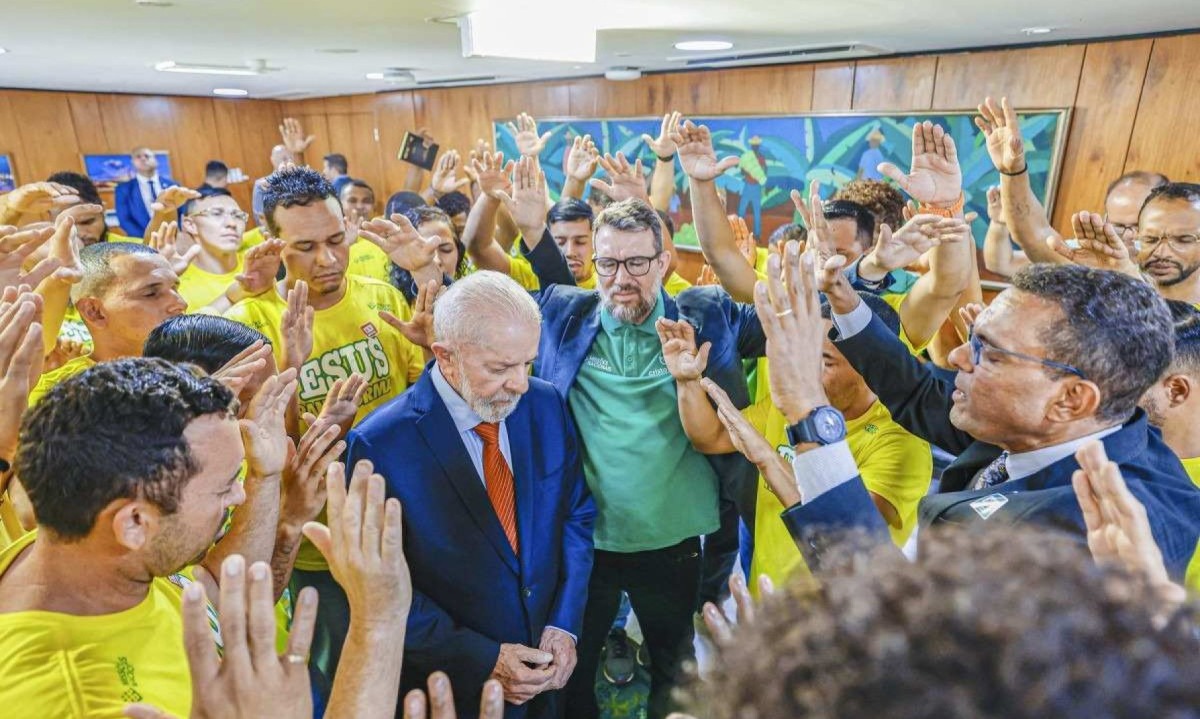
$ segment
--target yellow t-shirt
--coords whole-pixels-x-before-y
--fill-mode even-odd
[[[31,407],[37,404],[54,386],[63,381],[81,373],[97,364],[89,354],[74,359],[64,364],[58,368],[42,375],[31,392],[29,398],[29,406]]]
[[[239,249],[239,254],[244,254],[246,250],[264,242],[266,238],[261,227],[255,227],[245,232],[242,237],[242,243]]]
[[[190,715],[192,687],[184,644],[181,608],[183,579],[155,578],[150,584],[146,598],[134,607],[121,612],[92,616],[79,616],[47,611],[25,611],[0,614],[0,706],[5,707],[4,716],[13,719],[56,717],[118,718],[128,702],[148,702],[180,718]],[[35,532],[23,536],[0,555],[0,575],[5,573],[15,558],[37,538]]]
[[[70,302],[64,313],[63,320],[58,335],[59,339],[78,341],[82,343],[85,353],[90,353],[94,345],[89,330],[74,305]]]
[[[1190,592],[1200,592],[1200,545],[1199,543],[1186,571],[1184,583]],[[1195,485],[1200,486],[1200,457],[1180,459],[1187,473]]]
[[[900,519],[900,526],[889,526],[892,541],[902,547],[916,525],[918,503],[928,490],[932,475],[932,458],[929,443],[909,433],[894,421],[882,403],[877,401],[863,415],[847,422],[847,442],[867,489],[885,499],[896,509]],[[752,587],[757,587],[756,577],[765,573],[779,586],[796,572],[808,570],[798,549],[779,515],[785,509],[760,476],[757,494],[753,557],[751,565]],[[744,415],[790,463],[795,454],[786,438],[786,417],[766,398],[743,410]]]
[[[375,244],[364,238],[360,237],[350,246],[347,273],[373,279],[387,284],[391,282],[390,275],[391,261],[387,254]]]
[[[387,284],[355,275],[347,275],[345,296],[333,306],[314,312],[313,349],[300,371],[298,393],[299,411],[318,415],[331,385],[355,372],[363,375],[368,384],[355,419],[357,424],[369,413],[400,394],[419,377],[424,368],[424,353],[379,317],[379,311],[387,311],[405,320],[411,319],[411,310],[398,290]],[[286,304],[276,290],[243,300],[228,310],[224,316],[261,331],[270,339],[280,368],[285,366],[280,325]],[[306,541],[301,545],[296,566],[305,570],[325,570],[327,566],[319,552]]]
[[[244,255],[239,253],[236,266],[233,270],[227,273],[215,274],[200,269],[193,264],[188,267],[180,277],[179,293],[187,303],[189,313],[198,313],[211,303],[224,295],[226,291],[236,280],[237,275],[241,274],[243,270]]]

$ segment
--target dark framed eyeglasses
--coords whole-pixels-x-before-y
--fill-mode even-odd
[[[592,257],[595,270],[599,275],[607,277],[615,275],[622,264],[631,276],[642,276],[648,274],[652,262],[658,258],[662,253],[651,256],[635,256],[621,260],[605,257]]]
[[[1084,373],[1078,369],[1067,364],[1001,348],[980,338],[970,326],[968,342],[972,353],[971,357],[973,365],[980,365],[983,354],[985,350],[1040,364],[1046,367],[1074,375],[1082,379],[1087,379]]]

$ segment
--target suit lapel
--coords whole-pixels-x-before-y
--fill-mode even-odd
[[[536,549],[538,520],[536,513],[536,494],[538,487],[532,454],[532,441],[529,412],[524,402],[519,402],[517,408],[504,423],[509,439],[516,504],[518,536],[521,556],[521,567],[533,567],[533,557]]]
[[[486,493],[482,478],[478,474],[470,457],[448,412],[427,375],[419,381],[426,386],[421,388],[431,396],[427,412],[418,419],[416,425],[431,453],[436,459],[479,529],[487,538],[503,561],[515,572],[519,572],[516,558]]]
[[[552,383],[562,389],[564,397],[572,384],[589,352],[592,345],[600,329],[599,304],[597,299],[583,316],[571,316],[567,321],[559,341],[555,370],[556,380]]]

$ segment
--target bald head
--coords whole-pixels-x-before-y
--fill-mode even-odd
[[[272,148],[271,156],[272,171],[278,170],[281,165],[287,162],[293,162],[294,158],[290,151],[283,145],[277,145]]]
[[[1163,174],[1141,171],[1133,171],[1123,175],[1110,184],[1105,199],[1105,213],[1108,220],[1120,232],[1127,229],[1136,230],[1139,214],[1146,199],[1153,189],[1169,182]]]

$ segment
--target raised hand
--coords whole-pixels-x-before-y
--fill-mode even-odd
[[[941,243],[942,225],[963,224],[960,220],[949,220],[936,215],[918,214],[894,232],[887,224],[881,224],[879,235],[874,246],[868,255],[873,265],[885,273],[906,267],[917,261],[924,253]]]
[[[450,680],[443,672],[435,672],[428,677],[428,696],[420,689],[411,690],[403,700],[403,719],[456,719],[456,712]],[[499,681],[492,679],[484,684],[482,694],[479,715],[479,719],[502,719],[505,710],[503,687]]]
[[[315,520],[326,504],[327,499],[325,477],[328,469],[346,449],[346,442],[338,439],[341,429],[335,424],[322,424],[313,422],[302,436],[296,451],[289,459],[280,488],[280,523],[300,529],[304,523]]]
[[[270,568],[263,562],[254,563],[246,572],[244,557],[232,554],[222,562],[219,605],[223,656],[218,658],[210,626],[206,593],[201,582],[192,582],[183,591],[182,609],[185,647],[189,664],[193,692],[191,719],[259,719],[270,716],[297,717],[312,715],[312,697],[307,661],[316,619],[317,591],[309,586],[298,595],[286,653],[280,657],[275,648],[274,590]],[[124,710],[125,716],[134,719],[171,719],[163,710],[147,704],[130,704]]]
[[[80,243],[75,232],[75,218],[66,212],[56,217],[54,232],[50,240],[49,257],[59,262],[59,266],[52,275],[59,281],[71,284],[81,281],[84,276],[79,253]],[[98,207],[94,205],[85,205],[84,207]]]
[[[351,428],[368,385],[364,377],[357,372],[351,374],[349,378],[339,379],[334,382],[327,393],[319,415],[315,416],[306,412],[301,417],[311,432],[314,428],[321,431],[333,425],[340,430],[335,436],[344,436]]]
[[[286,245],[282,240],[272,238],[250,248],[244,256],[242,273],[234,277],[244,297],[258,296],[270,290],[274,285],[281,261],[281,253]]]
[[[1113,226],[1107,222],[1102,215],[1085,211],[1072,215],[1072,225],[1079,247],[1071,247],[1063,238],[1053,235],[1046,239],[1051,248],[1058,254],[1075,263],[1098,269],[1120,272],[1142,280],[1138,266],[1131,258],[1127,247]]]
[[[1005,224],[1006,222],[1003,212],[1003,205],[999,186],[992,186],[988,188],[986,195],[987,201],[987,210],[989,222],[996,223]]]
[[[815,274],[816,252],[811,248],[800,255],[798,242],[792,241],[786,245],[784,257],[773,256],[768,260],[767,282],[759,281],[755,288],[755,308],[767,339],[767,356],[769,360],[769,386],[774,402],[791,424],[800,421],[816,407],[829,404],[822,382],[823,348],[826,333],[816,286]]]
[[[715,405],[719,419],[728,432],[734,447],[756,466],[761,466],[780,457],[769,442],[745,417],[736,407],[722,388],[710,379],[705,378],[700,383]]]
[[[513,171],[511,196],[503,191],[497,193],[498,197],[524,235],[531,241],[539,240],[545,227],[546,213],[546,203],[545,176],[534,156],[524,156],[516,165]]]
[[[522,156],[535,158],[541,153],[552,133],[546,132],[539,136],[537,130],[537,124],[534,118],[527,113],[523,112],[518,115],[515,124],[511,122],[507,123],[507,128],[513,136],[519,151]]]
[[[816,248],[823,258],[837,253],[824,211],[824,204],[820,196],[820,184],[818,180],[811,180],[809,188],[809,192],[807,202],[803,197],[799,190],[791,190],[790,197],[807,230],[807,237],[804,247]]]
[[[15,455],[22,413],[27,406],[30,391],[35,386],[43,366],[43,355],[41,313],[42,304],[41,297],[26,287],[6,288],[0,307],[0,458],[11,463]]]
[[[174,221],[160,225],[158,229],[152,232],[150,237],[146,244],[160,253],[167,261],[173,271],[178,275],[182,275],[202,250],[202,246],[198,242],[181,255],[177,248],[178,224]]]
[[[1097,563],[1107,563],[1122,566],[1132,573],[1144,576],[1164,600],[1174,603],[1186,600],[1186,590],[1170,581],[1159,547],[1154,538],[1145,508],[1129,490],[1118,466],[1107,458],[1103,444],[1092,439],[1075,453],[1080,469],[1075,471],[1071,481],[1085,521],[1089,549]]]
[[[705,263],[701,268],[698,274],[695,286],[712,286],[719,285],[720,281],[710,264]]]
[[[844,271],[846,260],[844,256],[834,254],[818,261],[817,286],[819,291],[825,294],[834,313],[841,314],[848,314],[856,308],[861,299],[848,280]]]
[[[958,309],[960,319],[967,328],[972,327],[975,323],[978,317],[984,309],[984,305],[980,303],[968,303]]]
[[[659,318],[655,325],[662,347],[664,361],[673,378],[681,382],[700,380],[706,367],[712,343],[706,342],[697,349],[695,341],[695,331],[691,324],[685,321],[674,321],[664,318]]]
[[[1006,97],[1001,98],[999,107],[991,97],[987,97],[982,105],[978,106],[979,117],[975,118],[975,125],[985,134],[987,150],[994,166],[1003,174],[1018,175],[1027,170],[1024,142],[1022,137],[1016,112]]]
[[[730,576],[729,586],[737,608],[737,624],[748,625],[755,623],[756,608],[741,572],[736,572]],[[732,628],[728,620],[718,607],[711,602],[707,602],[701,611],[706,625],[718,645],[727,645],[732,639]],[[759,592],[761,597],[768,597],[774,595],[775,591],[773,584],[766,574],[759,576]]]
[[[360,235],[376,245],[386,253],[393,263],[404,269],[414,273],[433,263],[439,263],[437,250],[441,240],[435,238],[424,238],[407,217],[399,213],[391,215],[390,219],[376,218],[361,224]]]
[[[881,163],[878,167],[879,171],[896,182],[907,194],[924,204],[952,205],[958,202],[962,194],[962,178],[954,139],[939,125],[926,121],[914,125],[912,133],[912,160],[910,172],[906,174],[892,163]]]
[[[288,406],[296,392],[298,371],[294,368],[289,368],[278,374],[269,377],[251,400],[244,418],[239,421],[245,448],[248,474],[259,477],[281,476],[287,463],[289,443],[285,422]]]
[[[433,306],[436,299],[443,290],[443,286],[433,280],[418,288],[418,293],[413,303],[412,309],[413,313],[410,321],[406,322],[389,312],[383,310],[379,314],[381,319],[401,333],[408,341],[419,347],[430,349],[434,340],[433,325]]]
[[[327,560],[334,578],[345,592],[351,611],[352,621],[361,621],[369,625],[405,621],[412,599],[411,579],[403,551],[401,505],[396,498],[385,498],[385,479],[374,472],[371,463],[364,460],[357,463],[347,489],[344,465],[337,461],[330,465],[326,477],[328,527],[312,521],[304,525],[304,534]]]
[[[744,218],[737,215],[727,215],[738,248],[742,255],[752,267],[756,265],[757,257],[757,243]]]
[[[299,370],[311,354],[313,346],[313,335],[314,309],[307,303],[308,291],[307,283],[301,280],[296,282],[295,286],[287,291],[287,306],[281,315],[281,335],[286,368]]]
[[[677,145],[677,153],[681,166],[690,179],[699,182],[711,181],[726,171],[738,165],[739,161],[738,157],[730,156],[718,161],[708,128],[704,125],[696,126],[689,120],[682,125],[673,127],[668,136]]]
[[[225,385],[235,396],[239,396],[244,389],[253,379],[255,375],[266,367],[272,353],[272,347],[262,340],[257,340],[237,354],[211,376]]]
[[[55,232],[55,227],[46,227],[19,231],[11,226],[0,226],[0,289],[27,285],[35,287],[52,274],[61,266],[61,261],[50,256],[39,261],[27,272],[22,270],[25,261],[50,240]]]
[[[81,202],[77,189],[62,184],[49,182],[37,182],[20,186],[2,197],[11,215],[35,215],[44,217]]]
[[[641,161],[639,158],[631,165],[621,152],[615,156],[605,155],[599,159],[599,163],[609,178],[608,184],[598,178],[590,180],[590,185],[600,190],[612,198],[616,203],[631,198],[636,198],[648,203],[649,199]]]
[[[79,340],[57,337],[55,347],[45,355],[42,368],[43,372],[50,372],[87,353],[85,344]]]
[[[590,135],[574,137],[570,150],[564,155],[564,174],[568,177],[585,183],[595,174],[600,157],[595,145]]]
[[[465,177],[459,180],[456,173],[462,164],[458,151],[452,149],[440,155],[435,165],[431,179],[431,188],[439,195],[457,191],[469,185],[471,180]]]
[[[677,149],[676,142],[672,138],[673,130],[679,126],[682,118],[681,113],[673,111],[663,116],[658,136],[654,139],[647,134],[642,134],[642,139],[656,156],[660,158],[669,158],[675,155]]]
[[[514,162],[510,161],[505,165],[503,153],[499,152],[492,153],[484,151],[478,154],[472,153],[471,165],[482,193],[496,200],[500,200],[501,195],[512,193],[512,185],[511,176],[514,166]]]
[[[284,118],[279,128],[283,146],[295,157],[299,157],[311,144],[315,139],[314,135],[305,135],[301,123],[294,118]]]
[[[157,214],[162,213],[175,212],[189,201],[197,199],[202,195],[197,191],[180,185],[176,185],[165,189],[158,195],[151,206],[151,210]]]

